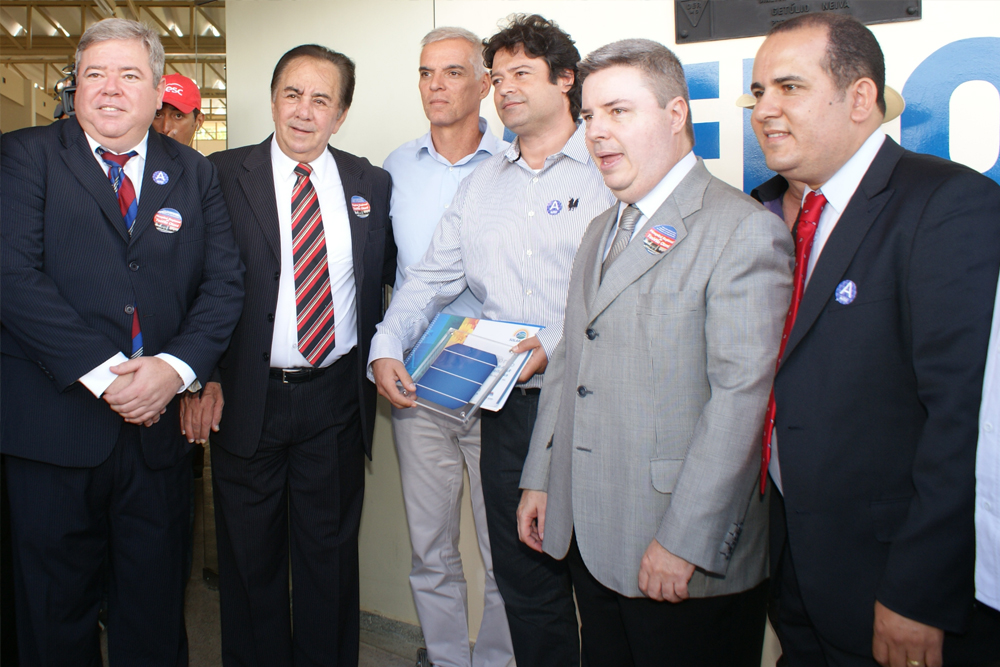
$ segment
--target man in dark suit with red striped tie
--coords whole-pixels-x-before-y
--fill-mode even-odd
[[[213,154],[243,260],[248,267],[246,307],[216,379],[185,406],[184,427],[189,440],[202,441],[214,430],[211,441],[219,558],[223,662],[227,665],[289,666],[293,664],[357,665],[359,644],[358,532],[363,496],[364,454],[370,455],[375,413],[375,386],[366,381],[363,368],[381,311],[382,286],[394,281],[396,256],[389,215],[390,177],[365,160],[327,146],[346,118],[355,86],[354,64],[344,55],[320,46],[307,45],[294,48],[279,60],[270,83],[275,134],[260,144]],[[295,619],[293,633],[289,597],[289,554]]]
[[[111,665],[186,665],[188,656],[183,611],[185,533],[189,532],[191,446],[179,433],[179,394],[208,381],[241,313],[243,271],[213,166],[197,152],[149,130],[163,95],[163,50],[156,33],[138,22],[111,19],[92,25],[80,39],[76,59],[76,118],[4,135],[2,142],[2,329],[2,443],[11,508],[19,652],[22,665],[101,665],[97,618],[105,588],[108,593],[108,653]]]

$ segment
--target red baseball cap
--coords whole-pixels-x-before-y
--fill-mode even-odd
[[[201,97],[199,89],[195,82],[188,78],[179,74],[170,74],[163,77],[166,83],[166,88],[163,99],[163,103],[172,105],[183,113],[188,114],[194,109],[201,109]]]

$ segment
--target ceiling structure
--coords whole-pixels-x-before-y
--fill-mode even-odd
[[[0,6],[0,62],[51,94],[56,82],[63,77],[62,68],[73,63],[76,47],[82,33],[95,22],[112,16],[142,21],[159,33],[166,55],[165,73],[179,73],[192,79],[200,86],[204,100],[220,100],[222,107],[219,119],[223,119],[226,81],[225,0],[4,0]],[[218,103],[212,102],[213,113]]]

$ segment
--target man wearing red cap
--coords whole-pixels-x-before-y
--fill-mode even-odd
[[[166,83],[166,90],[164,94],[162,107],[157,110],[153,123],[153,129],[187,146],[191,146],[195,134],[201,128],[204,121],[204,115],[201,110],[201,96],[198,86],[190,79],[179,74],[171,74],[163,77]]]

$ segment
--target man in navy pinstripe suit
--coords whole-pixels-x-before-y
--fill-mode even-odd
[[[187,665],[182,569],[190,499],[190,446],[179,432],[178,394],[207,382],[241,314],[243,271],[213,166],[196,152],[148,129],[163,97],[163,50],[156,33],[136,22],[113,19],[93,25],[82,37],[77,52],[76,118],[8,134],[2,140],[2,406],[2,443],[11,505],[19,650],[22,665],[101,665],[97,617],[108,570],[108,649],[111,665]]]
[[[247,305],[217,375],[200,398],[188,400],[183,426],[190,440],[204,440],[212,428],[212,461],[218,541],[223,663],[228,666],[357,665],[359,645],[359,588],[358,533],[364,489],[364,455],[370,455],[375,413],[375,387],[365,380],[363,367],[381,310],[382,287],[395,279],[396,255],[389,215],[390,177],[364,159],[328,147],[329,138],[345,121],[354,90],[354,65],[346,56],[315,44],[293,48],[278,61],[271,83],[271,109],[276,132],[262,143],[213,154],[247,274]],[[290,606],[289,564],[294,598]]]

